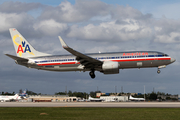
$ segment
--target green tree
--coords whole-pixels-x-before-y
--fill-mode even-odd
[[[73,96],[73,94],[71,90],[69,90],[68,94],[69,96]]]
[[[101,93],[101,91],[94,91],[96,92],[92,91],[90,93],[91,98],[92,97],[96,97],[96,93]]]
[[[21,88],[19,91],[19,94],[23,94],[21,93],[23,92]]]
[[[165,93],[161,92],[160,93],[158,90],[157,95],[165,95]]]
[[[157,98],[157,94],[155,92],[151,92],[153,93],[150,93],[149,99],[152,100],[156,100]]]
[[[32,91],[27,90],[26,93],[29,95],[36,95],[38,94]]]
[[[66,93],[64,92],[57,92],[59,93],[55,93],[55,95],[66,95]]]

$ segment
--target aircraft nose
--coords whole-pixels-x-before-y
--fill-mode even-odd
[[[177,59],[171,58],[171,63],[175,62],[176,60]]]

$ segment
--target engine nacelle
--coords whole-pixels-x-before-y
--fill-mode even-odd
[[[106,61],[105,60],[102,66],[102,69],[104,74],[118,74],[119,72],[119,66],[118,62]]]

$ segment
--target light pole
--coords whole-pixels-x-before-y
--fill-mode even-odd
[[[144,86],[144,99],[145,99],[145,84]],[[145,100],[144,100],[144,101],[145,101]]]

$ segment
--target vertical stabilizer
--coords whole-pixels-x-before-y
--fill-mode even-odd
[[[50,54],[48,54],[39,52],[34,49],[29,42],[15,29],[17,28],[11,28],[9,29],[11,36],[14,46],[15,50],[17,56],[20,57],[26,58],[31,57],[46,56]]]
[[[17,94],[15,94],[13,99],[18,99],[19,95]]]
[[[89,100],[92,99],[92,98],[89,94]]]

